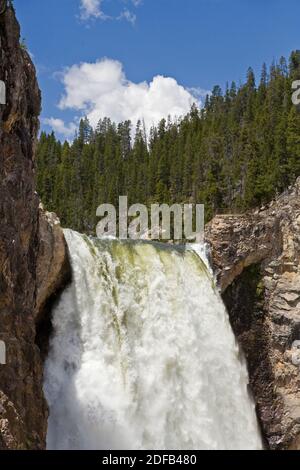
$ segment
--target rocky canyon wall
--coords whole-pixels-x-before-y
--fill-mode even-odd
[[[233,328],[246,356],[250,373],[251,387],[257,406],[257,411],[267,446],[272,449],[300,449],[300,217],[300,178],[295,186],[279,197],[267,207],[244,215],[227,215],[216,217],[207,227],[206,237],[211,249],[211,259],[230,317]]]
[[[0,7],[0,82],[6,85],[6,103],[0,105],[0,340],[6,346],[6,365],[0,364],[0,449],[45,449],[48,412],[42,389],[43,375],[43,357],[50,326],[50,305],[55,299],[55,295],[68,279],[70,272],[65,241],[57,218],[43,210],[35,190],[34,177],[34,148],[39,125],[40,95],[34,67],[28,53],[20,43],[20,30],[13,11],[10,7],[3,13]],[[257,411],[267,446],[272,449],[300,449],[300,231],[300,181],[266,208],[240,216],[236,215],[218,216],[207,226],[206,237],[211,249],[211,259],[230,317],[233,328],[247,358],[252,390],[257,406]]]
[[[0,105],[0,302],[0,340],[6,347],[6,365],[0,365],[0,449],[45,449],[45,441],[48,412],[42,389],[43,371],[40,350],[37,344],[37,328],[42,319],[47,299],[55,293],[66,277],[68,270],[65,244],[62,232],[56,219],[39,208],[39,198],[35,191],[34,176],[34,150],[39,124],[38,117],[40,112],[41,100],[34,67],[28,53],[20,43],[20,29],[12,8],[7,8],[0,16],[0,82],[6,86],[6,102]]]

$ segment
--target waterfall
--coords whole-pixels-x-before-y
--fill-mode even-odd
[[[47,443],[48,449],[108,450],[137,449],[153,450],[250,449],[261,449],[262,445],[253,403],[247,392],[248,377],[245,364],[241,357],[221,298],[214,286],[213,278],[200,255],[193,250],[150,242],[135,241],[95,240],[66,229],[65,234],[71,257],[73,276],[72,284],[65,290],[53,312],[54,331],[45,370],[45,392],[50,410]]]

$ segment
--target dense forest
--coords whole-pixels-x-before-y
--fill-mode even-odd
[[[300,175],[300,111],[291,101],[293,81],[300,78],[300,51],[294,51],[288,62],[282,57],[278,63],[273,63],[269,69],[264,64],[257,82],[252,68],[248,70],[245,83],[237,86],[234,82],[223,91],[216,85],[201,110],[195,105],[188,115],[176,121],[163,120],[147,134],[142,122],[138,123],[133,133],[131,121],[117,124],[106,118],[99,121],[96,129],[92,129],[87,119],[83,119],[72,144],[58,141],[53,133],[49,135],[43,132],[40,137],[37,153],[37,185],[40,196],[47,209],[56,212],[61,219],[63,225],[82,232],[93,233],[96,223],[96,208],[103,203],[112,203],[118,206],[119,195],[128,195],[129,203],[171,203],[195,202],[205,204],[207,221],[217,212],[241,212],[266,202],[282,191]]]

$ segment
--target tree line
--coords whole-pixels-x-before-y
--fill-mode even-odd
[[[242,212],[267,202],[290,185],[300,174],[300,109],[291,102],[293,80],[300,79],[300,51],[293,51],[288,61],[283,57],[268,68],[264,63],[261,74],[257,82],[253,69],[249,68],[245,82],[237,86],[234,82],[223,91],[220,86],[215,86],[200,110],[195,104],[187,115],[175,121],[163,119],[147,133],[144,124],[139,120],[134,133],[130,120],[117,124],[107,118],[99,120],[97,127],[93,130],[87,118],[81,120],[78,131],[72,143],[57,140],[54,133],[41,133],[37,150],[37,188],[45,207],[59,215],[62,225],[82,232],[93,233],[96,225],[96,209],[102,203],[113,203],[117,208],[119,195],[128,195],[129,205],[138,202],[149,206],[153,203],[185,203],[189,202],[205,204],[206,220],[211,219],[218,212]]]

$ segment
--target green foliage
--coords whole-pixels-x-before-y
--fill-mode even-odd
[[[28,49],[25,38],[22,38],[21,42],[20,40],[20,45],[21,49],[26,50],[24,51],[28,51]]]
[[[267,202],[293,182],[300,174],[300,112],[291,102],[292,80],[300,78],[300,51],[294,51],[288,65],[284,58],[269,68],[263,66],[260,80],[256,80],[252,68],[248,69],[246,82],[238,88],[234,82],[224,93],[217,85],[201,111],[195,105],[188,115],[175,122],[163,120],[157,126],[152,128],[147,139],[143,123],[139,122],[132,140],[131,122],[127,121],[117,125],[107,118],[100,120],[94,131],[86,118],[81,121],[78,132],[72,144],[57,141],[54,134],[41,134],[37,154],[37,184],[39,193],[47,209],[56,211],[64,225],[83,232],[93,233],[96,222],[96,208],[104,202],[118,205],[119,195],[128,195],[130,204],[138,202],[149,205],[155,202],[163,203],[192,202],[205,204],[207,220],[218,212],[240,212]]]

